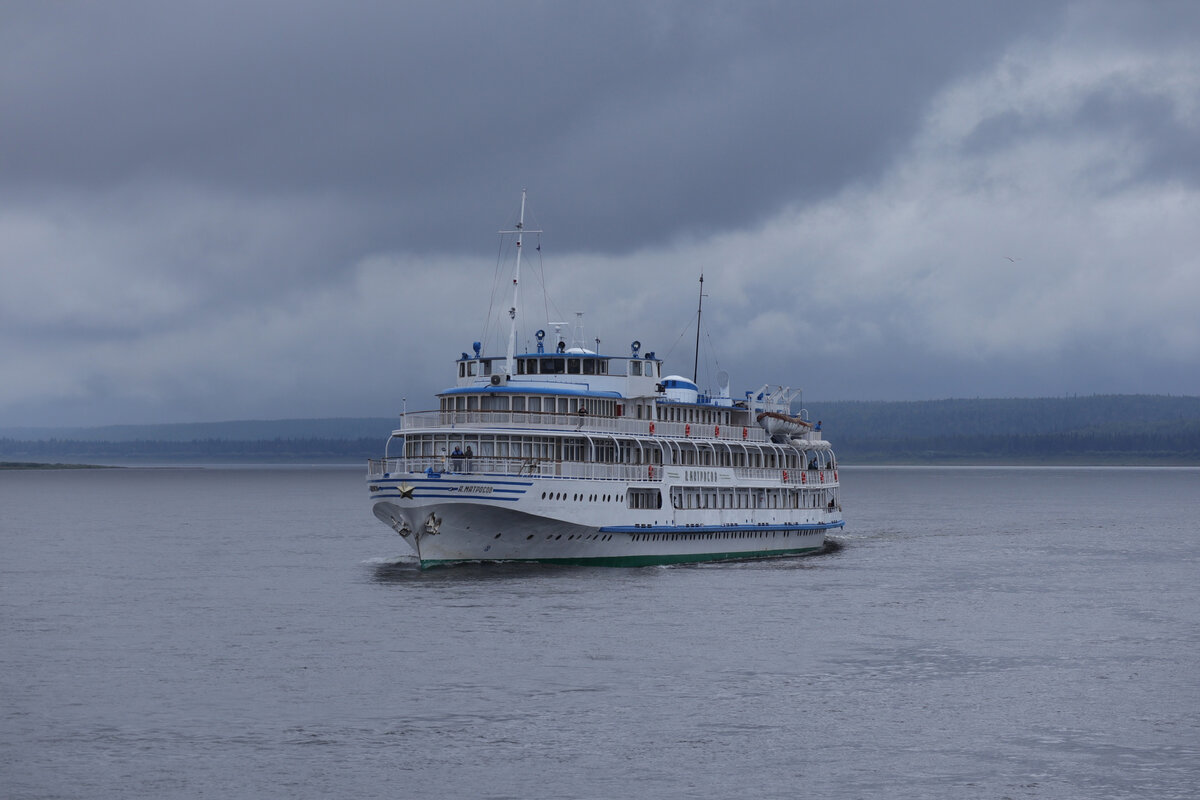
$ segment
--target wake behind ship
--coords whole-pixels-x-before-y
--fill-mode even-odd
[[[797,391],[764,386],[733,399],[723,372],[716,393],[701,392],[695,381],[679,375],[663,375],[663,362],[634,341],[625,355],[603,354],[562,338],[562,324],[547,323],[555,332],[536,331],[536,352],[515,353],[522,239],[526,206],[523,194],[520,219],[514,231],[516,246],[509,343],[505,355],[488,355],[477,342],[456,361],[456,384],[438,394],[438,409],[406,414],[385,445],[384,458],[368,461],[368,480],[374,514],[410,544],[422,567],[468,561],[507,561],[612,566],[632,566],[803,555],[821,550],[828,530],[844,527],[836,459],[828,441],[803,411],[792,414]]]

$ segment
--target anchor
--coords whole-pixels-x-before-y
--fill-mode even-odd
[[[394,517],[389,517],[391,527],[402,537],[407,537],[412,531],[409,522],[405,519],[398,520]]]

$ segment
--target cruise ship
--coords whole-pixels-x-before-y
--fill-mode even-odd
[[[844,527],[836,457],[819,424],[793,407],[800,392],[768,384],[733,397],[723,372],[714,391],[701,391],[694,377],[663,373],[663,361],[633,340],[621,355],[586,348],[578,336],[567,342],[561,322],[536,331],[534,352],[516,353],[522,239],[526,236],[524,193],[518,224],[502,234],[516,239],[507,352],[489,355],[477,341],[455,361],[454,384],[437,395],[437,409],[405,413],[387,441],[383,458],[368,461],[368,483],[374,515],[404,538],[422,568],[465,562],[531,562],[622,567],[799,556],[821,551],[828,531]],[[704,295],[702,277],[697,329]]]

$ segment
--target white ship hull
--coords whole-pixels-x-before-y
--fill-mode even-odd
[[[596,482],[474,475],[467,481],[448,475],[432,481],[419,473],[372,481],[374,515],[402,535],[423,567],[471,561],[528,562],[603,566],[632,566],[808,555],[823,549],[826,531],[844,526],[839,510],[822,509],[699,509],[685,510],[661,509],[650,514],[622,509],[623,486],[596,486]],[[543,493],[565,500],[542,501]]]

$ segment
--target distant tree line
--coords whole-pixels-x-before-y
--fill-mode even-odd
[[[1025,399],[973,399],[903,402],[826,402],[809,405],[810,417],[823,421],[823,432],[831,440],[843,464],[894,463],[972,463],[1200,464],[1200,397],[1133,395],[1099,395],[1086,397]],[[179,439],[180,426],[164,426],[158,439],[155,425],[139,429],[139,439],[96,439],[93,430],[84,435],[55,438],[0,438],[0,461],[110,461],[114,460],[179,461],[355,461],[380,456],[386,434],[366,436],[359,432],[391,424],[389,420],[339,420],[286,421],[288,431],[311,431],[318,435],[253,437],[252,430],[275,431],[285,423],[266,423],[256,430],[251,423],[239,423],[243,437],[209,436]]]
[[[1200,464],[1200,398],[1138,395],[1101,395],[1070,398],[951,400],[904,402],[841,402],[817,404],[811,411],[813,417],[822,419],[824,431],[834,444],[842,463],[966,463],[975,462],[1116,464],[1123,463]]]
[[[837,439],[834,444],[842,463],[915,463],[978,462],[1124,464],[1200,464],[1200,422],[1175,425],[1164,424],[1141,430],[1095,430],[1045,434],[894,437],[870,438],[848,436]]]
[[[102,460],[106,459],[179,461],[220,459],[225,460],[275,461],[320,460],[324,459],[344,461],[361,460],[378,456],[382,446],[379,437],[352,439],[303,438],[250,440],[200,439],[189,441],[165,441],[145,440],[123,441],[95,441],[62,439],[30,440],[0,439],[0,458],[12,460],[70,459],[75,460]]]

